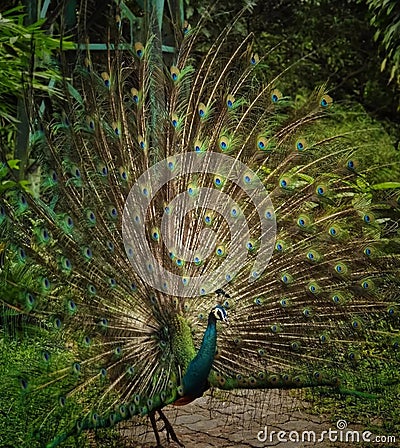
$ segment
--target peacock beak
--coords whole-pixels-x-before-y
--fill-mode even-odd
[[[229,320],[227,316],[223,319],[223,322],[229,326]]]

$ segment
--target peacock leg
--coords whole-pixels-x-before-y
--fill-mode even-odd
[[[164,423],[166,432],[167,434],[167,439],[169,443],[169,437],[180,446],[184,448],[184,445],[179,441],[173,428],[171,424],[163,412],[160,409],[156,411],[159,413],[159,414]]]
[[[159,431],[158,431],[156,422],[155,417],[155,413],[154,411],[149,413],[149,416],[153,430],[156,440],[157,444],[156,448],[162,448],[161,442],[160,440]]]

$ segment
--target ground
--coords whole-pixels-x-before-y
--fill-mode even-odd
[[[355,422],[331,421],[326,415],[312,415],[310,405],[305,403],[298,394],[288,391],[272,390],[274,391],[252,391],[223,394],[216,397],[207,395],[186,406],[165,408],[165,413],[173,425],[180,441],[188,448],[259,448],[264,447],[289,448],[310,447],[333,448],[389,447],[400,446],[400,443],[390,441],[385,443],[362,443],[362,432],[368,430]],[[127,423],[122,432],[129,448],[149,448],[155,446],[155,440],[150,425],[134,428]],[[165,431],[161,435],[163,445],[169,448],[178,448],[178,444],[166,442]],[[332,439],[337,435],[337,441],[329,440],[329,429]],[[265,428],[267,428],[267,440],[263,440],[265,436]],[[339,432],[337,427],[348,427]],[[346,435],[347,431],[355,431],[356,433]],[[280,433],[280,442],[277,432],[284,431]],[[323,436],[322,442],[317,440]],[[355,440],[360,436],[360,442]],[[366,433],[366,437],[373,438]]]

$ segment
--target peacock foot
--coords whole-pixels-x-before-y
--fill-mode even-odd
[[[161,410],[157,410],[150,413],[149,416],[157,443],[156,448],[163,448],[160,437],[159,432],[165,429],[168,445],[172,441],[176,443],[181,447],[184,448],[184,444],[180,442],[171,424],[165,415]],[[164,422],[164,427],[159,431],[157,427],[157,423],[155,417],[155,412],[159,414],[160,419]]]

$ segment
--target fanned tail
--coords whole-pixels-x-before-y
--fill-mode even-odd
[[[340,110],[323,85],[306,100],[293,100],[278,89],[285,72],[260,85],[259,78],[268,67],[264,58],[252,52],[251,34],[232,50],[226,48],[235,20],[219,36],[198,65],[193,57],[199,30],[185,25],[176,35],[180,45],[170,66],[163,66],[158,35],[152,35],[128,51],[125,46],[109,52],[107,68],[95,63],[90,53],[84,54],[70,78],[62,80],[65,98],[49,97],[32,135],[29,158],[36,161],[36,173],[23,173],[31,182],[29,189],[16,182],[14,168],[4,155],[0,178],[4,183],[0,202],[1,298],[11,315],[23,316],[23,326],[38,346],[33,362],[14,374],[22,399],[33,404],[36,396],[49,396],[49,406],[37,426],[45,433],[47,421],[57,421],[45,435],[52,448],[84,430],[108,427],[135,416],[149,415],[169,404],[189,401],[183,383],[193,381],[201,392],[211,386],[223,389],[288,388],[329,386],[356,394],[369,393],[352,389],[358,368],[371,373],[378,366],[388,367],[398,381],[399,351],[399,205],[398,160],[372,160],[376,148],[369,144],[369,130],[350,129],[340,122]],[[207,382],[197,385],[192,360],[215,337],[206,318],[217,303],[229,314],[230,327],[217,325],[217,348]]]

